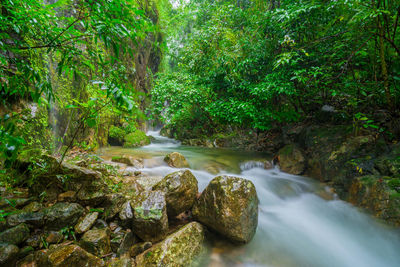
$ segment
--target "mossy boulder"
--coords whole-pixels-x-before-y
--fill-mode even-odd
[[[99,215],[99,213],[97,212],[92,212],[94,213],[89,213],[79,219],[78,223],[76,224],[74,228],[76,233],[81,234],[89,230],[93,225],[96,221]]]
[[[0,244],[0,266],[12,266],[14,265],[12,262],[16,257],[19,251],[19,249],[16,245],[10,244]]]
[[[23,223],[20,224],[12,228],[6,230],[0,233],[0,243],[3,243],[17,245],[21,244],[23,242],[29,237],[30,231],[27,225]]]
[[[150,241],[159,240],[165,235],[168,230],[168,224],[167,209],[165,197],[165,193],[161,191],[151,191],[142,193],[137,199],[131,201],[131,205],[133,212],[133,230],[135,234],[145,241]]]
[[[193,207],[192,212],[195,219],[234,242],[245,243],[249,242],[255,234],[258,223],[258,199],[255,187],[251,181],[241,178],[229,176],[218,176],[211,181]]]
[[[126,131],[123,129],[119,127],[112,125],[111,127],[110,125],[108,136],[108,143],[111,145],[118,146],[122,146],[123,144],[124,136],[126,135]]]
[[[7,222],[9,226],[15,226],[21,223],[26,223],[32,225],[36,227],[40,227],[43,226],[44,222],[44,213],[41,211],[37,212],[22,212],[14,214],[11,215],[7,217]]]
[[[177,152],[173,152],[165,156],[164,160],[170,167],[181,168],[189,168],[189,165],[186,159],[181,153]]]
[[[111,252],[110,237],[110,230],[107,228],[103,229],[98,229],[90,230],[85,233],[80,241],[80,243],[81,247],[85,249],[87,251],[95,255],[101,256],[107,254]]]
[[[136,262],[137,266],[170,266],[183,267],[196,265],[197,258],[201,255],[204,250],[204,227],[200,224],[196,222],[192,222],[182,227],[174,233],[168,236],[162,241],[136,257]]]
[[[288,145],[286,145],[286,146],[279,150],[278,155],[279,164],[282,171],[292,174],[298,175],[302,174],[305,170],[306,164],[306,160],[302,152],[296,145],[292,144]]]
[[[60,267],[85,266],[92,267],[102,266],[106,266],[105,265],[104,261],[90,253],[89,253],[80,247],[76,245],[71,244],[66,246],[60,246],[50,251],[44,256],[47,264],[43,266]],[[42,263],[45,259],[41,259]],[[38,266],[42,266],[39,264]]]
[[[167,210],[168,216],[172,217],[176,216],[185,211],[190,209],[193,205],[197,195],[198,191],[198,184],[197,180],[192,173],[188,170],[182,170],[170,174],[164,177],[164,179],[153,187],[153,190],[160,190],[166,193],[166,198]]]
[[[150,139],[143,131],[137,130],[133,132],[128,134],[124,137],[124,142],[123,147],[130,148],[138,147],[143,146],[150,144]]]
[[[114,162],[126,164],[127,166],[131,166],[136,168],[139,169],[143,168],[143,159],[139,158],[136,158],[128,156],[122,155],[124,156],[115,156],[110,159]]]
[[[67,226],[74,226],[77,222],[84,212],[84,208],[76,203],[67,203],[59,202],[50,207],[43,210],[45,215],[45,228],[52,230],[59,230]]]

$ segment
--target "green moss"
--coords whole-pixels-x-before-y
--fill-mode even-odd
[[[126,132],[122,128],[115,126],[111,126],[109,130],[109,137],[114,138],[121,140],[123,140],[123,139],[126,134]]]
[[[121,159],[123,157],[119,156],[113,156],[112,159],[112,161],[116,161]]]
[[[145,135],[145,133],[139,130],[136,130],[136,131],[129,134],[124,137],[124,147],[137,147],[146,145],[150,143],[150,141],[149,137]]]

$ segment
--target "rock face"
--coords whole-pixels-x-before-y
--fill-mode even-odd
[[[107,229],[100,229],[90,230],[84,234],[80,242],[80,244],[83,248],[89,252],[99,256],[107,254],[111,252],[110,239],[110,230],[106,228]]]
[[[163,180],[153,187],[154,190],[162,190],[166,195],[167,210],[168,216],[172,217],[176,216],[185,211],[190,209],[193,205],[197,195],[198,191],[198,183],[196,179],[192,173],[188,170],[184,170],[172,173],[166,176]]]
[[[255,187],[251,181],[240,178],[228,176],[218,176],[212,180],[203,192],[200,197],[196,202],[192,210],[194,218],[232,241],[236,242],[245,243],[249,242],[255,234],[258,222],[258,200]]]
[[[192,222],[184,226],[174,233],[168,236],[166,239],[152,247],[136,257],[136,262],[137,266],[179,266],[183,267],[188,266],[192,266],[194,260],[203,252],[204,230],[202,225],[196,222]]]
[[[166,203],[165,198],[165,194],[160,191],[152,191],[143,193],[139,200],[131,202],[131,206],[133,211],[133,232],[139,236],[142,240],[147,241],[158,240],[164,236],[168,230],[168,221]]]
[[[291,145],[287,145],[280,150],[279,150],[278,154],[279,164],[282,171],[292,174],[297,175],[304,173],[306,164],[306,160],[303,154],[300,149],[296,146],[292,144]]]
[[[5,243],[9,244],[18,245],[25,241],[29,236],[30,231],[27,225],[23,223],[22,223],[1,233],[0,234],[0,243]]]
[[[99,214],[98,212],[92,212],[94,213],[90,213],[81,218],[75,226],[74,228],[76,233],[81,234],[89,230],[93,225],[97,219]]]
[[[165,156],[164,160],[170,167],[181,168],[188,168],[189,166],[189,165],[187,161],[183,155],[177,152],[173,152]]]
[[[83,214],[84,210],[83,207],[78,204],[74,203],[64,203],[60,202],[48,208],[44,209],[45,217],[45,225],[46,229],[59,230],[64,227],[68,226],[72,226],[76,224],[79,219]]]
[[[69,245],[67,246],[61,246],[55,249],[50,251],[47,255],[47,262],[51,264],[46,266],[58,267],[86,266],[91,267],[104,266],[104,262],[99,258],[89,253],[80,247],[76,245]],[[37,266],[41,266],[40,264]]]

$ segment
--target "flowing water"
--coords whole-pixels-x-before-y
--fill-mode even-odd
[[[245,178],[250,180],[255,184],[260,202],[258,227],[255,237],[249,244],[241,246],[234,246],[224,241],[220,241],[213,244],[208,262],[205,266],[306,266],[359,267],[400,266],[400,233],[398,229],[394,229],[381,223],[347,203],[336,199],[329,189],[313,180],[303,177],[286,174],[276,168],[269,170],[262,169],[261,159],[269,159],[270,155],[223,149],[211,149],[183,146],[177,141],[160,136],[158,132],[147,132],[155,138],[152,144],[136,149],[125,149],[118,147],[105,148],[101,153],[106,156],[123,155],[136,155],[145,158],[145,167],[140,171],[153,176],[163,176],[177,170],[166,165],[163,161],[165,155],[174,151],[182,153],[186,158],[191,166],[191,170],[199,182],[199,190],[202,191],[216,174],[227,174]]]

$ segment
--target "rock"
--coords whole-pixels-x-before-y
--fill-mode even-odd
[[[83,207],[78,204],[74,203],[67,203],[61,202],[45,209],[44,208],[45,218],[45,228],[52,230],[59,230],[64,227],[69,226],[74,226],[82,215],[83,215],[84,211]]]
[[[110,230],[106,228],[107,229],[100,229],[90,230],[85,233],[80,241],[80,244],[82,248],[93,254],[100,256],[107,254],[111,252],[110,239]]]
[[[150,242],[141,242],[143,243],[134,244],[134,245],[130,247],[129,251],[129,255],[132,257],[135,257],[143,252],[148,249],[152,247],[152,243]]]
[[[19,249],[16,245],[10,244],[0,244],[0,266],[10,266],[14,265],[10,262],[14,260],[15,260],[16,257],[19,251]]]
[[[90,229],[96,221],[99,215],[99,213],[97,212],[92,212],[94,213],[89,213],[81,218],[75,226],[74,228],[76,233],[81,234],[89,230],[91,230]]]
[[[48,252],[47,257],[51,267],[63,267],[84,266],[90,267],[105,266],[104,261],[97,257],[89,253],[80,247],[72,244],[73,245],[60,246],[55,249]],[[40,264],[36,266],[41,266]]]
[[[133,210],[133,229],[134,233],[138,235],[142,240],[146,241],[153,240],[157,240],[161,238],[165,235],[168,230],[168,221],[165,197],[164,193],[160,191],[153,191],[149,192],[145,192],[141,195],[139,200],[130,203]]]
[[[137,237],[130,231],[124,235],[117,252],[117,256],[119,257],[128,253],[129,253],[130,248],[137,242]]]
[[[204,243],[204,227],[199,223],[193,222],[184,226],[174,233],[170,235],[165,239],[136,257],[136,262],[137,266],[192,266],[195,260],[204,250],[203,241]]]
[[[19,267],[45,267],[49,267],[53,266],[49,260],[45,250],[38,250],[40,251],[35,251],[31,253],[21,260],[17,262],[16,266]]]
[[[183,155],[177,152],[173,152],[165,156],[164,160],[170,167],[181,168],[189,168],[189,165],[187,161]]]
[[[163,178],[162,176],[143,176],[137,178],[136,181],[144,190],[149,191],[157,184],[164,179]]]
[[[42,210],[43,205],[40,203],[35,201],[33,202],[32,202],[27,205],[23,208],[24,211],[29,212],[36,212],[40,210],[41,208]]]
[[[28,204],[31,200],[32,199],[22,198],[4,198],[0,199],[0,208],[6,208],[12,206],[16,208],[19,208],[24,206]],[[12,205],[9,204],[12,203]]]
[[[40,227],[43,226],[44,222],[44,213],[40,211],[38,212],[24,212],[13,214],[7,217],[7,222],[9,226],[15,226],[21,223],[26,223],[32,225],[36,227]]]
[[[127,148],[143,146],[150,144],[150,140],[148,136],[145,135],[145,133],[139,130],[135,130],[137,131],[130,133],[124,137],[124,142],[123,147],[127,147]]]
[[[63,241],[64,237],[60,232],[54,231],[50,231],[52,232],[49,232],[46,238],[46,242],[49,244],[55,244],[59,243]]]
[[[9,244],[18,245],[25,241],[29,236],[30,232],[30,231],[27,225],[23,223],[20,224],[1,233],[0,234],[0,243],[5,243]]]
[[[193,207],[192,212],[195,219],[226,237],[232,241],[236,242],[245,243],[249,242],[255,234],[258,222],[258,200],[255,187],[251,181],[240,178],[228,176],[218,176],[211,181]]]
[[[61,202],[71,202],[75,201],[76,197],[76,192],[74,191],[69,191],[62,193],[58,195],[58,201]]]
[[[279,150],[278,154],[279,164],[282,171],[292,174],[297,175],[304,173],[306,165],[306,161],[304,156],[301,150],[296,146],[292,144],[288,145],[286,145],[286,146]]]
[[[126,164],[128,166],[135,167],[133,168],[141,169],[144,167],[143,163],[143,159],[139,158],[135,158],[127,156],[115,156],[117,157],[112,157],[112,161],[114,162]]]
[[[105,221],[101,219],[97,219],[93,226],[93,229],[103,229],[108,227],[108,225]]]
[[[165,192],[166,196],[167,212],[169,217],[174,217],[185,211],[190,209],[193,205],[197,195],[198,191],[198,184],[197,180],[192,173],[188,170],[181,170],[183,171],[178,171],[165,176],[163,180],[153,187],[153,190],[160,190]]]
[[[39,247],[41,243],[41,236],[37,234],[33,234],[35,235],[32,235],[25,241],[27,245],[35,248]]]
[[[77,194],[77,201],[83,205],[96,206],[100,204],[106,200],[106,194],[108,190],[106,185],[102,183],[98,182],[94,182],[89,185],[83,187],[79,190]]]
[[[103,218],[106,220],[110,220],[111,219],[121,211],[122,205],[126,202],[126,198],[121,194],[110,194],[106,195],[106,200],[103,204],[105,208],[105,210],[103,214]]]
[[[20,249],[16,258],[21,259],[25,257],[29,254],[33,252],[34,250],[34,248],[30,246],[26,246]]]
[[[128,227],[130,227],[132,222],[133,214],[133,212],[131,206],[131,201],[126,201],[122,206],[122,208],[119,214],[119,217],[124,225]]]
[[[128,258],[114,258],[107,262],[107,267],[134,267],[135,265],[134,261],[132,259]]]

